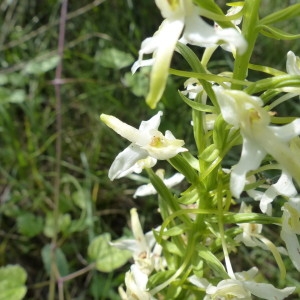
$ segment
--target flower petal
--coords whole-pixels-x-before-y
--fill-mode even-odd
[[[141,148],[146,150],[149,154],[151,156],[157,159],[161,160],[165,160],[173,157],[177,155],[178,153],[188,151],[187,149],[182,147],[184,145],[184,141],[176,139],[170,131],[166,131],[165,137],[161,132],[153,130],[152,133],[152,139],[150,143],[143,147]]]
[[[296,197],[297,198],[292,198],[286,203],[284,205],[282,209],[283,210],[282,221],[282,225],[281,238],[284,240],[289,256],[297,270],[300,271],[300,246],[297,234],[300,234],[300,198]]]
[[[275,300],[279,300],[284,299],[290,295],[291,294],[292,294],[295,289],[295,287],[287,287],[283,289],[278,289],[273,286],[273,285],[269,284],[252,282],[253,281],[244,281],[243,284],[252,294],[262,299]]]
[[[100,117],[101,121],[103,121],[106,125],[112,129],[117,133],[128,140],[133,143],[142,144],[148,143],[147,136],[141,132],[137,129],[129,125],[115,117],[111,115],[101,114]]]
[[[155,108],[163,93],[165,88],[168,76],[168,72],[170,65],[172,56],[178,39],[181,33],[184,26],[183,18],[180,18],[171,20],[168,19],[164,20],[159,30],[160,40],[160,45],[157,49],[155,53],[155,60],[151,71],[150,80],[150,87],[149,92],[146,99],[146,103],[152,108]]]
[[[266,215],[271,215],[272,211],[271,212],[272,208],[271,204],[275,198],[275,197],[279,195],[283,195],[288,197],[292,197],[296,195],[297,191],[294,186],[291,176],[285,172],[282,172],[282,173],[278,181],[274,184],[270,186],[262,196],[260,202],[260,208],[262,212],[268,214]]]
[[[266,153],[263,149],[253,143],[254,142],[244,137],[244,141],[240,160],[237,165],[234,166],[231,173],[230,186],[232,193],[234,197],[239,198],[241,193],[243,190],[246,183],[246,175],[248,171],[257,169],[260,164]]]
[[[286,65],[287,73],[293,75],[300,75],[300,61],[299,57],[298,57],[291,51],[290,50],[287,54],[287,60]]]
[[[179,42],[186,43],[203,47],[211,47],[217,44],[227,43],[233,48],[238,49],[239,53],[243,54],[247,47],[247,43],[243,36],[235,29],[231,28],[221,29],[216,29],[212,26],[206,23],[203,19],[199,17],[196,10],[186,18],[186,26],[183,35]]]
[[[153,167],[156,163],[156,159],[149,157],[147,152],[138,146],[132,144],[117,155],[109,170],[108,177],[112,180],[120,178],[132,173],[133,172],[140,173],[145,165],[148,167]]]
[[[159,126],[161,121],[161,117],[163,114],[162,110],[161,112],[160,110],[157,114],[147,121],[142,121],[139,127],[139,130],[143,132],[145,131],[149,131],[154,129],[157,130]]]
[[[299,135],[300,135],[300,119],[297,119],[286,125],[276,127],[274,126],[270,127],[273,133],[281,140],[285,142],[286,142]]]

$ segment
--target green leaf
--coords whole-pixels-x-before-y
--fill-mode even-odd
[[[1,267],[0,270],[0,300],[19,300],[23,299],[27,291],[25,284],[24,284],[27,278],[27,276],[26,272],[21,266],[15,265],[7,265],[9,266]]]
[[[219,155],[219,150],[217,149],[215,144],[212,144],[206,148],[201,154],[200,158],[207,162],[211,162],[215,160]]]
[[[178,42],[176,45],[177,48],[181,54],[188,63],[194,72],[205,75],[209,75],[206,70],[203,66],[197,55],[187,46],[183,44]],[[215,96],[214,92],[213,92],[211,83],[204,79],[204,80],[196,76],[195,78],[199,78],[199,81],[202,85],[205,91],[213,103],[215,107],[218,107],[218,103]],[[192,77],[194,76],[189,76]]]
[[[72,194],[72,199],[75,205],[81,209],[84,210],[86,210],[87,202],[87,193],[84,189],[80,189],[76,191]]]
[[[221,115],[219,115],[215,121],[213,132],[213,139],[217,149],[218,149],[221,153],[226,143],[228,134],[229,132],[229,126],[227,126],[227,124],[223,119]]]
[[[187,230],[189,227],[185,224],[182,224],[172,227],[169,229],[163,232],[163,235],[166,236],[176,236],[182,234],[183,234],[188,231]]]
[[[110,272],[114,270],[119,268],[125,264],[131,256],[131,252],[124,250],[119,249],[110,245],[109,244],[111,238],[109,233],[105,233],[95,238],[94,238],[88,247],[88,255],[90,259],[96,262],[96,267],[98,271],[105,272]]]
[[[0,87],[0,103],[21,103],[25,101],[26,97],[26,95],[25,90],[21,89],[11,89],[3,87]]]
[[[147,95],[149,86],[149,80],[150,68],[145,67],[140,69],[140,71],[133,74],[130,72],[125,73],[124,80],[125,85],[128,86],[133,94],[139,97],[143,96],[144,98]]]
[[[214,0],[208,0],[204,1],[200,0],[195,0],[195,4],[196,2],[201,8],[201,16],[203,16],[211,19],[218,22],[221,27],[224,28],[230,27],[234,27],[234,25],[229,20],[236,18],[234,17],[236,16],[231,17],[227,16],[225,16],[222,10],[219,6],[220,5],[216,4]]]
[[[39,75],[47,72],[55,68],[57,65],[60,59],[61,58],[57,55],[55,55],[53,56],[48,58],[44,60],[42,60],[39,58],[33,60],[28,63],[23,70],[24,73],[26,74]]]
[[[199,255],[210,267],[212,269],[223,278],[227,278],[228,276],[228,275],[223,265],[217,257],[210,251],[205,247],[203,246],[198,246],[197,249]]]
[[[175,271],[176,270],[170,270],[166,271],[161,271],[154,274],[149,277],[149,285],[153,287],[157,286],[168,280],[170,277],[174,275]]]
[[[288,87],[295,87],[300,88],[300,76],[298,75],[291,75],[287,74],[285,75],[280,75],[275,77],[269,78],[265,78],[250,84],[244,91],[250,95],[255,94],[259,92],[264,91],[268,89],[274,89]]]
[[[195,110],[203,112],[216,113],[219,111],[213,106],[208,105],[204,104],[194,101],[193,101],[189,99],[181,92],[179,92],[179,94],[182,100],[188,105]]]
[[[58,219],[59,220],[54,219],[53,215],[49,213],[48,215],[47,213],[46,220],[44,230],[44,235],[50,238],[52,238],[54,235],[56,229],[59,232],[67,233],[70,228],[72,220],[71,221],[71,216],[68,214],[60,215]]]
[[[33,237],[39,234],[43,229],[43,220],[41,217],[33,215],[32,213],[26,213],[19,216],[18,215],[17,222],[18,232],[24,235],[29,237]]]
[[[177,170],[186,177],[187,181],[188,181],[191,183],[198,183],[199,181],[198,175],[194,168],[194,166],[189,164],[189,162],[186,158],[186,156],[176,155],[176,156],[170,159],[169,160],[170,164]]]
[[[0,74],[0,86],[7,84],[9,81],[8,76],[5,74]]]
[[[300,38],[300,34],[291,34],[284,31],[275,27],[263,25],[261,28],[261,34],[262,34],[268,37],[278,40],[291,40],[298,39]]]
[[[199,195],[197,190],[194,184],[187,189],[187,190],[182,193],[180,198],[178,200],[179,203],[186,205],[192,204],[196,203],[199,199]]]
[[[119,50],[115,48],[107,48],[97,53],[95,59],[100,65],[107,68],[120,69],[121,69],[130,65],[134,62],[134,59],[132,55],[128,53]]]
[[[69,266],[66,258],[65,255],[61,249],[62,248],[57,248],[54,250],[55,258],[55,263],[58,269],[61,276],[65,276],[69,274]],[[52,245],[48,244],[43,247],[43,248],[41,252],[42,259],[43,261],[44,267],[48,275],[50,274],[51,266],[51,258],[52,254],[51,250],[51,246]]]
[[[272,24],[277,22],[282,21],[295,17],[299,16],[300,12],[300,4],[296,4],[294,5],[288,6],[288,7],[271,14],[263,18],[259,21],[259,25],[265,25]]]

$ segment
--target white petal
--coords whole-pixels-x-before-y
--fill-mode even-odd
[[[223,299],[227,296],[234,296],[231,298],[236,299],[240,299],[251,300],[251,296],[250,292],[246,289],[244,288],[243,283],[237,280],[233,279],[227,279],[219,282],[217,286],[215,286],[209,285],[206,290],[206,294],[214,296],[212,299]]]
[[[253,138],[256,142],[258,144],[265,149],[265,151],[272,155],[275,160],[280,164],[285,171],[291,175],[298,184],[300,184],[300,160],[299,156],[294,154],[290,147],[278,137],[274,135],[274,131],[271,127],[259,128],[259,126],[253,129],[253,134],[254,132]]]
[[[162,113],[164,112],[160,111],[150,119],[147,121],[142,121],[139,127],[139,130],[142,132],[149,131],[154,129],[157,130],[159,126],[161,121],[161,116],[164,114]]]
[[[282,126],[274,127],[276,126],[270,126],[270,128],[275,135],[283,141],[288,141],[297,136],[300,135],[300,119],[297,119],[286,125]]]
[[[138,60],[134,63],[131,69],[132,73],[135,73],[139,67],[148,66],[152,66],[154,62],[154,58],[150,59],[143,60],[143,55],[146,54],[150,54],[154,52],[159,46],[161,42],[160,36],[159,34],[159,30],[152,36],[154,37],[147,38],[143,41],[141,45],[141,49],[139,51],[139,56]]]
[[[146,196],[151,195],[153,195],[157,193],[156,189],[154,187],[150,182],[149,184],[143,185],[137,188],[136,192],[134,193],[133,198]]]
[[[199,278],[195,275],[193,275],[188,278],[188,279],[191,283],[200,288],[205,289],[206,289],[209,284],[209,282],[204,278]]]
[[[234,166],[231,174],[230,183],[230,187],[233,195],[237,198],[239,198],[241,193],[243,190],[246,183],[246,175],[248,171],[253,170],[259,167],[262,160],[267,153],[262,149],[253,143],[254,142],[245,138],[244,139],[243,147],[240,160],[237,165]]]
[[[235,99],[226,93],[225,92],[224,88],[220,86],[214,86],[213,89],[217,98],[218,102],[219,103],[223,118],[226,122],[236,127],[239,127],[239,120],[238,111]]]
[[[279,179],[276,184],[271,185],[266,191],[263,195],[260,202],[260,208],[263,213],[268,213],[266,214],[271,215],[271,208],[272,208],[270,204],[274,200],[276,196],[281,195],[289,197],[294,197],[297,193],[297,191],[294,186],[291,176],[284,172],[283,171]]]
[[[131,71],[133,75],[140,67],[143,67],[152,66],[155,60],[152,58],[153,59],[141,60],[141,61],[139,60],[135,62],[132,66]]]
[[[232,47],[236,48],[241,54],[244,53],[247,47],[247,43],[241,34],[236,30],[232,28],[222,29],[217,30],[212,26],[206,23],[203,19],[199,17],[196,11],[186,18],[186,25],[181,42],[199,46],[204,47],[211,47],[217,44],[228,43]]]
[[[148,136],[142,133],[137,129],[123,122],[117,118],[113,116],[104,114],[100,114],[100,118],[106,125],[112,129],[117,133],[126,139],[133,143],[144,144],[148,142]]]
[[[191,5],[188,3],[191,3],[191,0],[187,0],[171,1],[159,0],[155,0],[155,2],[157,6],[160,10],[163,17],[166,18],[175,19],[173,18],[178,18],[182,17],[185,13],[186,5]]]
[[[148,281],[148,276],[140,270],[138,266],[134,264],[133,266],[132,264],[130,271],[127,272],[125,276],[125,283],[127,288],[126,291],[129,300],[136,299],[145,300],[149,300],[154,299],[151,295],[147,290],[146,286]]]
[[[292,294],[295,289],[295,287],[288,287],[281,290],[274,287],[274,286],[270,284],[251,282],[253,281],[244,281],[243,284],[252,294],[258,297],[263,299],[274,300],[279,300],[284,299],[290,295],[291,294]]]
[[[136,283],[139,288],[146,291],[146,287],[148,280],[148,276],[139,270],[138,266],[134,265],[132,265],[131,268],[132,274],[133,272],[134,279]]]
[[[282,207],[283,212],[282,219],[282,225],[281,238],[284,240],[289,256],[297,270],[300,271],[300,246],[297,234],[300,234],[300,200],[299,196],[294,198],[290,198],[290,200],[284,204],[283,209]]]
[[[134,207],[130,212],[131,214],[131,228],[136,241],[138,241],[139,247],[138,251],[140,252],[137,254],[144,252],[150,252],[145,238],[141,224],[138,216],[137,211]]]
[[[281,233],[281,237],[284,242],[285,242],[289,257],[298,271],[300,271],[300,247],[298,239],[296,234],[292,233],[291,231],[287,231],[283,229],[282,229]]]
[[[178,184],[184,179],[184,175],[181,174],[181,173],[177,173],[175,174],[171,177],[167,179],[164,180],[165,185],[170,188]]]
[[[154,187],[151,183],[140,186],[133,195],[134,198],[139,197],[141,197],[156,194],[157,192]],[[184,179],[184,175],[180,174],[181,173],[176,173],[171,177],[163,180],[166,186],[170,188],[178,184]]]
[[[108,177],[112,180],[120,178],[137,171],[137,165],[138,161],[145,159],[148,157],[148,153],[144,150],[137,146],[133,144],[126,148],[122,152],[118,154],[111,166],[109,170]]]
[[[157,159],[162,160],[166,160],[175,156],[179,153],[182,152],[188,151],[187,149],[182,147],[184,145],[184,141],[182,140],[175,139],[173,135],[168,130],[166,133],[166,137],[162,135],[162,133],[158,131],[153,131],[152,134],[152,141],[147,145],[141,148],[148,151],[149,155]]]
[[[108,243],[110,244],[110,245],[122,250],[127,250],[133,253],[137,253],[138,249],[139,249],[137,241],[133,239],[125,239],[117,241]]]
[[[168,72],[173,54],[176,44],[184,26],[183,18],[179,19],[170,20],[166,19],[161,26],[160,31],[160,45],[157,49],[155,53],[155,61],[152,68],[150,76],[150,87],[149,92],[147,96],[146,102],[151,108],[155,108],[163,93],[167,82]]]
[[[287,60],[286,65],[287,73],[291,75],[300,75],[300,61],[299,57],[298,57],[291,51],[290,50],[287,54]]]

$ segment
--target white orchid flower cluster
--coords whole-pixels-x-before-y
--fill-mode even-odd
[[[152,66],[149,92],[146,101],[150,107],[155,108],[162,95],[165,88],[172,56],[178,41],[187,44],[196,45],[202,47],[213,47],[218,44],[226,44],[230,46],[230,49],[237,49],[241,54],[246,50],[247,44],[242,35],[234,28],[228,28],[224,29],[208,25],[200,16],[202,12],[198,6],[194,5],[192,0],[177,0],[173,1],[159,0],[155,0],[156,4],[160,10],[162,15],[165,19],[156,33],[151,37],[144,40],[140,49],[138,61],[133,65],[132,70],[134,73],[139,67],[148,66]],[[144,60],[142,56],[153,53],[153,58]]]
[[[126,273],[125,278],[126,291],[120,286],[119,291],[122,300],[139,299],[143,299],[148,300],[155,299],[149,292],[147,288],[148,277],[152,272],[154,270],[158,271],[163,269],[165,264],[163,257],[161,256],[162,248],[159,244],[156,243],[153,232],[151,231],[145,234],[144,234],[136,209],[131,209],[131,226],[134,239],[125,239],[111,243],[111,245],[123,250],[127,250],[131,251],[134,263],[131,265],[130,270]],[[155,229],[159,231],[159,228]]]
[[[283,118],[282,122],[276,121],[274,107],[300,94],[300,59],[290,50],[287,55],[286,73],[262,66],[250,65],[250,57],[259,31],[285,37],[283,32],[267,25],[281,19],[278,13],[259,21],[259,0],[232,3],[227,15],[218,14],[218,10],[213,1],[191,0],[154,0],[164,19],[156,33],[142,42],[138,59],[132,67],[133,74],[139,67],[152,66],[149,91],[146,101],[151,108],[156,107],[164,92],[174,51],[179,51],[192,68],[194,72],[176,72],[188,78],[185,83],[185,91],[179,92],[182,98],[192,109],[192,127],[198,152],[195,156],[186,149],[183,140],[177,139],[168,129],[164,134],[158,130],[163,112],[159,111],[147,121],[142,121],[138,129],[131,126],[110,115],[103,114],[99,117],[105,124],[130,142],[129,146],[116,157],[107,174],[112,181],[147,169],[151,183],[140,186],[133,195],[133,199],[159,193],[159,208],[163,221],[162,226],[146,234],[143,233],[136,209],[131,209],[131,226],[134,238],[113,242],[112,246],[132,251],[133,263],[125,276],[126,289],[119,288],[121,299],[165,299],[183,295],[188,299],[250,299],[254,296],[264,299],[284,299],[295,292],[295,287],[277,288],[271,284],[259,281],[257,266],[243,272],[234,272],[229,255],[242,244],[249,248],[258,247],[263,251],[271,251],[280,271],[281,279],[285,278],[286,268],[280,255],[288,255],[296,270],[300,272],[300,197],[297,189],[300,185],[300,163],[299,152],[300,118]],[[234,59],[234,70],[216,75],[210,73],[208,62],[219,45],[224,49],[231,52]],[[221,165],[232,147],[242,143],[239,161],[229,169]],[[275,224],[279,226],[282,245],[277,245],[264,236],[264,226]],[[178,172],[168,178],[164,178],[164,172],[160,169],[155,173],[149,170],[155,166],[158,160],[167,160]],[[248,67],[275,76],[256,82],[247,81]],[[272,184],[258,176],[264,170],[280,170],[279,180]],[[185,179],[190,186],[179,195],[173,195],[170,189]],[[205,48],[202,60],[198,60],[196,55],[188,48],[187,44]],[[282,211],[273,216],[273,204],[277,199]],[[259,203],[259,213],[252,212],[252,206],[244,202]],[[288,13],[294,16],[292,8],[282,11],[282,18],[287,18]],[[208,16],[215,22],[214,27],[203,20],[202,16]],[[240,209],[229,210],[238,203]],[[226,19],[228,25],[223,28],[218,24],[224,24]],[[300,9],[300,5],[295,4],[295,9]],[[231,224],[232,228],[228,229],[226,224]],[[152,286],[156,279],[158,286]],[[152,54],[152,58],[143,58]]]

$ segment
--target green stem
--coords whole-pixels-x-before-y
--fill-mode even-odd
[[[248,44],[246,52],[242,54],[237,53],[234,68],[233,78],[238,80],[242,80],[246,79],[248,71],[248,66],[255,44],[258,34],[258,29],[257,25],[258,21],[258,14],[261,0],[246,0],[244,6],[244,15],[243,20],[242,33]],[[233,84],[231,89],[242,89],[241,85]]]
[[[63,65],[63,58],[65,38],[65,30],[67,11],[68,4],[68,0],[63,0],[61,7],[60,23],[59,28],[59,33],[58,48],[57,52],[60,60],[57,66],[54,80],[56,103],[55,112],[56,110],[56,128],[57,132],[56,147],[55,170],[54,194],[53,198],[54,206],[53,212],[54,226],[54,232],[51,243],[50,264],[50,276],[49,287],[48,300],[55,300],[55,290],[56,280],[59,276],[59,272],[57,272],[56,255],[56,251],[58,236],[59,201],[60,200],[61,170],[62,144],[62,103],[61,94],[60,81],[62,77]],[[59,300],[63,300],[64,297],[62,289],[59,289]]]

